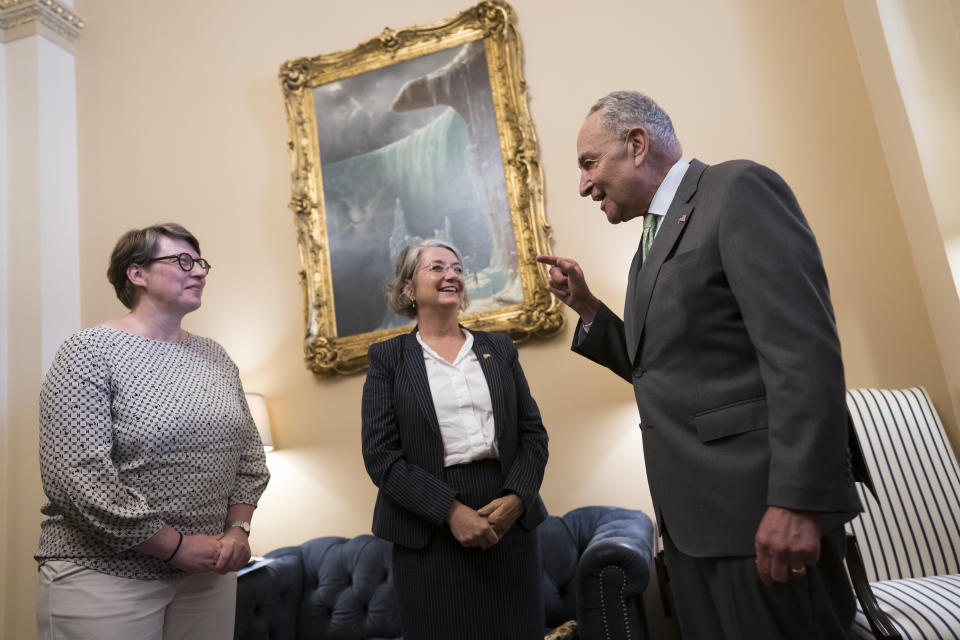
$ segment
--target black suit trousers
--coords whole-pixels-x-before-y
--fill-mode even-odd
[[[845,533],[841,526],[822,537],[820,559],[816,566],[809,568],[804,576],[791,576],[788,582],[767,587],[759,580],[754,556],[697,558],[681,553],[664,531],[664,548],[672,592],[684,640],[846,640],[857,608],[844,565]]]

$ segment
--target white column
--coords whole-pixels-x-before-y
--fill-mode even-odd
[[[0,434],[0,518],[3,522],[0,552],[0,637],[33,637],[36,569],[32,556],[36,547],[43,498],[37,462],[37,400],[40,381],[62,339],[80,327],[76,86],[73,44],[83,23],[71,10],[72,3],[58,3],[53,0],[0,0],[0,179],[0,335],[0,391],[2,427]]]

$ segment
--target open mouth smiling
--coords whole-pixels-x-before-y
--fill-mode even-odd
[[[603,212],[606,202],[606,193],[601,191],[597,191],[596,193],[591,194],[592,200],[600,203],[600,207]]]

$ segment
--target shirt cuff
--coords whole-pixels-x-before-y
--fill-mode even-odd
[[[578,345],[582,343],[586,338],[592,323],[582,323],[582,321],[576,337],[576,344]]]

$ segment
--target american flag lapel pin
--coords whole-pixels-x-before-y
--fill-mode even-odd
[[[683,214],[678,220],[678,224],[683,224],[687,219],[687,214]]]

